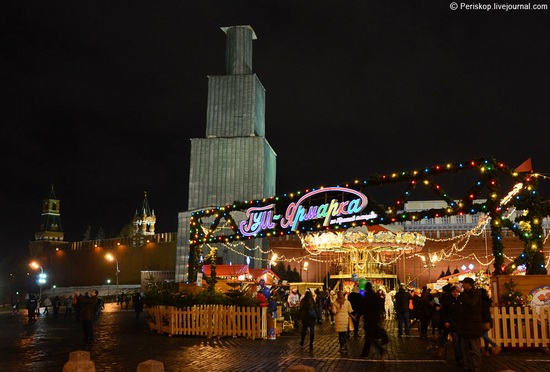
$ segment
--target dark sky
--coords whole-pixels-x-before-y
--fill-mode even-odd
[[[512,11],[450,10],[450,1],[236,1],[134,1],[18,1],[0,12],[2,102],[1,106],[3,166],[1,187],[2,213],[0,252],[25,254],[40,220],[41,204],[53,183],[61,205],[63,230],[68,241],[80,240],[89,224],[94,235],[101,225],[109,237],[116,235],[143,201],[143,191],[148,191],[150,204],[157,214],[157,232],[176,232],[178,212],[187,208],[190,138],[205,137],[207,76],[224,74],[225,36],[219,27],[250,24],[255,31],[253,67],[266,90],[266,137],[277,154],[277,189],[279,194],[322,185],[332,185],[377,173],[404,171],[439,163],[463,161],[491,155],[513,167],[531,156],[536,172],[550,173],[549,150],[550,10]]]

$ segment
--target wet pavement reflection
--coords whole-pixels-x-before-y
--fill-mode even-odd
[[[275,340],[250,340],[243,338],[208,339],[200,337],[178,336],[171,337],[148,330],[144,312],[138,320],[132,310],[122,310],[114,304],[107,304],[105,310],[94,323],[95,342],[89,350],[97,371],[136,371],[138,364],[149,359],[157,360],[163,363],[166,371],[283,371],[291,365],[303,364],[315,367],[315,371],[358,371],[362,370],[377,371],[429,371],[443,368],[447,372],[458,371],[451,354],[446,360],[433,358],[427,350],[431,341],[418,338],[398,338],[392,321],[387,321],[386,326],[390,334],[390,342],[387,346],[390,358],[384,362],[368,360],[358,358],[364,338],[350,339],[350,355],[338,354],[338,336],[328,322],[316,328],[315,348],[313,353],[299,348],[299,334],[292,332],[283,334]],[[0,313],[0,371],[62,371],[71,351],[86,350],[82,345],[82,328],[74,319],[64,320],[62,312],[59,320],[41,316],[33,323],[29,323],[24,309],[19,315]],[[486,357],[482,362],[483,372],[494,372],[509,369],[516,371],[550,371],[550,354],[532,350],[525,352],[504,352],[498,356]]]

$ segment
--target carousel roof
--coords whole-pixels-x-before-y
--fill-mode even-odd
[[[351,228],[344,231],[327,231],[311,233],[300,235],[302,246],[309,251],[313,251],[342,252],[354,249],[370,250],[382,252],[392,252],[404,250],[410,252],[420,251],[424,247],[426,239],[424,235],[413,232],[404,232],[396,226],[380,225],[373,226],[364,226]]]

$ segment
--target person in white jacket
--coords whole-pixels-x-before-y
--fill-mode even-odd
[[[332,310],[335,315],[335,328],[339,338],[340,349],[340,353],[347,353],[347,336],[349,329],[350,314],[354,311],[350,303],[345,297],[343,291],[339,291],[337,295],[337,299],[333,302],[332,306]]]

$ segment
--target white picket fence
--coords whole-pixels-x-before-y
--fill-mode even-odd
[[[498,345],[506,347],[537,347],[550,348],[550,308],[540,308],[536,309],[528,307],[522,308],[493,307],[491,310],[493,321],[493,328],[489,331],[489,335]]]
[[[148,323],[150,329],[171,335],[191,335],[209,337],[245,337],[250,339],[261,338],[267,338],[267,312],[265,307],[245,307],[214,305],[199,305],[181,309],[169,306],[156,306],[147,309]]]

